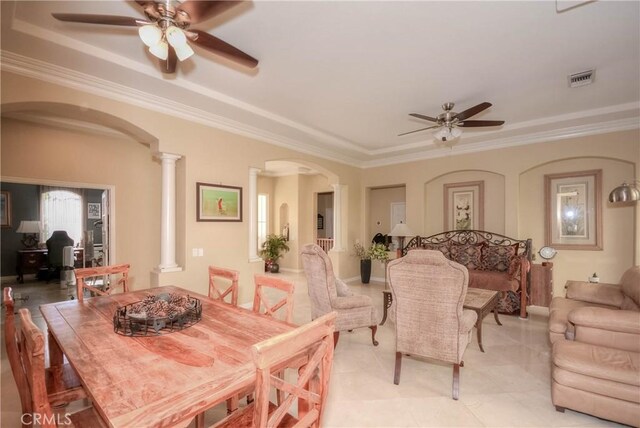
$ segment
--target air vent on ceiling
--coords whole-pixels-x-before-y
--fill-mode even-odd
[[[593,70],[589,70],[569,75],[568,78],[569,87],[578,87],[587,85],[591,84],[594,80],[595,74],[595,69],[591,69]]]

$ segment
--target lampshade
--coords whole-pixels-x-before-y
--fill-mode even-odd
[[[158,58],[162,60],[166,60],[168,57],[168,45],[166,42],[162,41],[161,42],[153,46],[149,47],[149,52]]]
[[[169,26],[165,31],[166,38],[169,44],[175,48],[181,47],[187,44],[187,40],[185,35],[182,30],[175,26]]]
[[[434,134],[435,138],[439,140],[444,142],[452,140],[457,138],[462,135],[462,131],[458,128],[454,127],[450,127],[444,126],[438,131]]]
[[[40,222],[38,221],[21,221],[19,226],[17,230],[16,231],[17,233],[21,233],[40,234],[41,232]]]
[[[623,184],[615,188],[610,192],[609,197],[609,201],[613,203],[622,202],[629,202],[636,201],[640,200],[640,190],[633,185],[629,185],[627,182],[623,182]]]
[[[139,28],[139,35],[144,44],[150,47],[156,46],[160,42],[162,38],[162,31],[155,23],[150,25],[144,25]]]
[[[402,237],[410,236],[414,236],[413,232],[410,229],[406,224],[402,223],[397,223],[393,228],[389,234],[389,236]]]

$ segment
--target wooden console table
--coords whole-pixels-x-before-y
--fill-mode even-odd
[[[16,271],[17,275],[17,279],[19,283],[23,283],[24,279],[23,278],[24,274],[30,274],[37,273],[42,269],[48,268],[48,251],[45,249],[29,249],[27,250],[21,250],[17,251]],[[84,267],[84,248],[74,248],[74,267],[79,268]]]

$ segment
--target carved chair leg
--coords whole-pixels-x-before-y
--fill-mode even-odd
[[[402,353],[400,352],[396,352],[395,368],[394,377],[394,383],[395,385],[399,385],[399,384],[401,369]]]
[[[379,342],[375,339],[375,335],[377,331],[377,325],[373,325],[369,327],[371,329],[372,333],[372,341],[374,346],[378,346]]]
[[[565,412],[565,408],[560,406],[555,406],[556,411],[563,413]]]
[[[339,338],[340,332],[338,331],[334,331],[333,337],[334,341],[334,349],[336,348]]]
[[[453,383],[452,392],[453,398],[454,400],[458,400],[459,396],[459,373],[460,365],[458,364],[454,364],[453,371]]]

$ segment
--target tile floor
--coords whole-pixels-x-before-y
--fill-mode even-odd
[[[342,333],[336,351],[323,427],[578,427],[621,426],[611,422],[568,410],[564,414],[556,412],[550,398],[550,350],[547,337],[547,318],[542,315],[531,315],[527,322],[514,317],[501,316],[502,326],[496,325],[491,315],[484,319],[483,334],[484,354],[479,350],[475,335],[465,354],[465,367],[461,369],[460,400],[451,400],[452,366],[432,361],[403,358],[400,386],[393,384],[395,353],[394,329],[391,321],[379,327],[377,337],[380,343],[378,347],[372,346],[369,328]],[[3,337],[1,367],[1,427],[18,427],[20,418],[19,400],[6,355]],[[39,304],[68,298],[67,290],[60,290],[58,285],[32,282],[14,286],[14,292],[29,296],[29,300],[17,304],[31,310],[37,324],[44,328],[44,323],[38,309]],[[304,276],[299,274],[282,273],[296,284],[294,320],[297,324],[310,321],[309,303]],[[354,292],[370,295],[382,314],[382,283],[350,284]],[[206,426],[225,415],[225,406],[219,406],[206,413]]]

